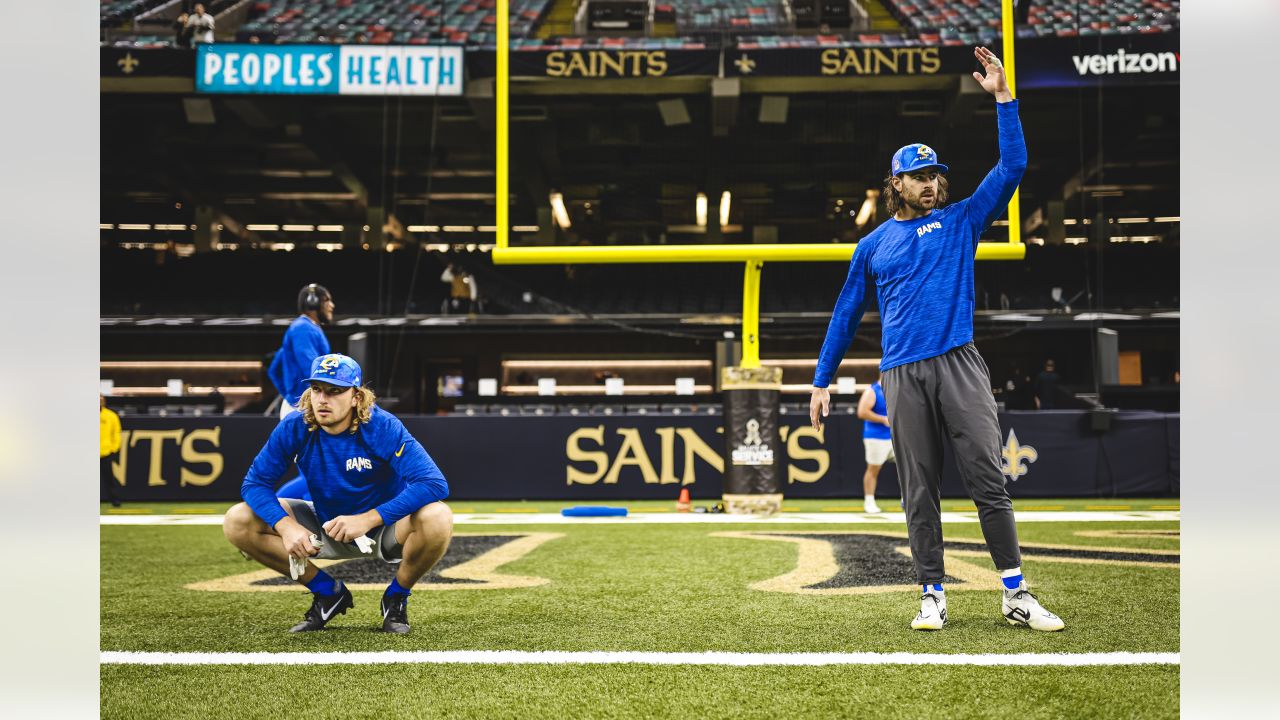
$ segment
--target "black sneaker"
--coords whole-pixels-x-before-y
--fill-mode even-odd
[[[346,610],[354,606],[352,595],[344,583],[338,581],[338,592],[331,595],[315,595],[311,606],[304,616],[304,620],[291,628],[290,632],[305,632],[321,630],[336,615],[345,614]]]
[[[382,631],[400,634],[404,634],[410,632],[410,627],[407,616],[407,603],[409,596],[405,594],[388,595],[384,594],[381,601],[381,610],[383,617]]]

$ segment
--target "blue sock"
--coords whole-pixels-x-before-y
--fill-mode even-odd
[[[941,584],[933,584],[932,587],[933,591],[940,592],[944,592]],[[922,592],[926,593],[930,591],[930,584],[922,584]]]
[[[310,581],[306,583],[306,587],[313,593],[326,596],[338,593],[337,581],[322,570],[318,570],[314,578]]]
[[[1004,588],[1010,590],[1018,589],[1023,580],[1023,576],[1019,567],[1014,569],[1002,571],[1001,576],[1001,580]]]
[[[393,579],[387,588],[384,594],[387,595],[401,595],[408,596],[411,594],[411,590],[400,585],[397,578],[393,578]]]

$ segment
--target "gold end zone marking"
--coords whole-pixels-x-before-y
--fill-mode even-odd
[[[748,585],[753,590],[808,595],[856,595],[895,592],[918,592],[918,586],[914,584],[821,588],[811,587],[829,581],[841,570],[829,541],[796,536],[808,535],[873,535],[901,540],[902,544],[894,550],[910,559],[911,555],[908,536],[904,533],[886,532],[834,532],[817,530],[813,531],[735,531],[711,533],[711,537],[720,537],[787,542],[797,546],[797,558],[795,566],[790,572]],[[1181,563],[1160,563],[1148,561],[1114,560],[1038,555],[1035,550],[1071,550],[1085,552],[1112,552],[1178,556],[1180,551],[1116,547],[1097,547],[1039,543],[1022,549],[1022,559],[1037,562],[1057,562],[1179,569]],[[963,558],[983,559],[990,564],[990,554],[985,550],[944,550],[944,560],[948,575],[961,582],[953,582],[948,589],[952,591],[988,590],[999,585],[999,575],[992,569],[972,563]],[[963,542],[976,542],[965,538]]]
[[[1150,508],[1155,511],[1163,510],[1168,511],[1180,511],[1180,505],[1154,505]]]
[[[712,537],[722,537],[787,542],[799,546],[796,567],[788,573],[751,584],[749,588],[755,590],[807,595],[857,595],[893,592],[919,592],[916,584],[903,584],[833,588],[814,588],[810,586],[825,582],[837,574],[841,568],[835,559],[831,543],[824,540],[796,537],[749,531],[711,533]],[[950,587],[955,590],[988,589],[999,584],[999,574],[963,560],[950,551],[944,551],[947,573],[961,582]],[[895,551],[911,558],[906,534],[890,533],[834,533],[819,531],[787,533],[792,536],[811,534],[878,535],[901,539],[904,544]]]
[[[836,507],[822,508],[821,512],[858,512],[862,511],[862,507],[854,507],[851,506],[847,507]]]
[[[441,577],[458,580],[468,580],[481,584],[455,584],[419,582],[413,590],[485,590],[526,588],[549,584],[552,580],[540,577],[503,574],[497,571],[503,565],[523,558],[545,542],[563,537],[564,533],[541,533],[478,532],[474,533],[454,533],[454,537],[475,536],[500,536],[517,538],[512,541],[439,573]],[[211,580],[192,583],[182,586],[188,590],[223,592],[297,592],[302,586],[297,584],[279,585],[256,585],[252,583],[281,577],[280,573],[268,568]],[[351,590],[382,590],[386,586],[382,583],[347,583]],[[348,560],[315,560],[313,564],[322,569]]]
[[[1086,505],[1084,510],[1095,511],[1122,511],[1131,509],[1131,505]]]
[[[537,513],[540,511],[536,508],[525,509],[523,508],[496,508],[491,512],[498,513],[517,513],[521,514],[530,513]]]
[[[1015,511],[1019,510],[1028,511],[1058,511],[1065,510],[1067,506],[1061,505],[1041,505],[1043,506],[1027,505],[1029,506],[1015,507]]]
[[[153,513],[148,509],[119,508],[111,508],[104,511],[110,515],[148,515]]]
[[[173,514],[216,514],[217,511],[204,508],[173,508]]]

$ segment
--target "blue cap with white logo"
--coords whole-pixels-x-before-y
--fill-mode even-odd
[[[935,166],[941,174],[948,172],[948,167],[938,162],[937,153],[927,145],[916,143],[901,147],[894,155],[892,160],[891,175],[896,175]]]
[[[361,383],[362,373],[359,364],[351,357],[340,354],[330,354],[317,357],[311,363],[310,376],[302,382],[318,381],[341,387],[358,387]]]

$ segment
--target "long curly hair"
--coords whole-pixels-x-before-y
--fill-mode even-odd
[[[372,410],[376,402],[376,395],[372,390],[366,387],[356,387],[353,406],[354,416],[349,432],[353,434],[357,432],[360,425],[369,422]],[[314,414],[311,402],[311,389],[309,388],[302,393],[297,406],[309,428],[314,429],[319,426]]]
[[[884,181],[884,188],[882,195],[889,217],[895,216],[900,209],[905,205],[902,196],[894,187],[892,181],[894,175],[888,175]],[[945,176],[939,173],[938,180],[937,201],[934,209],[940,208],[947,202],[949,195],[949,184]]]

